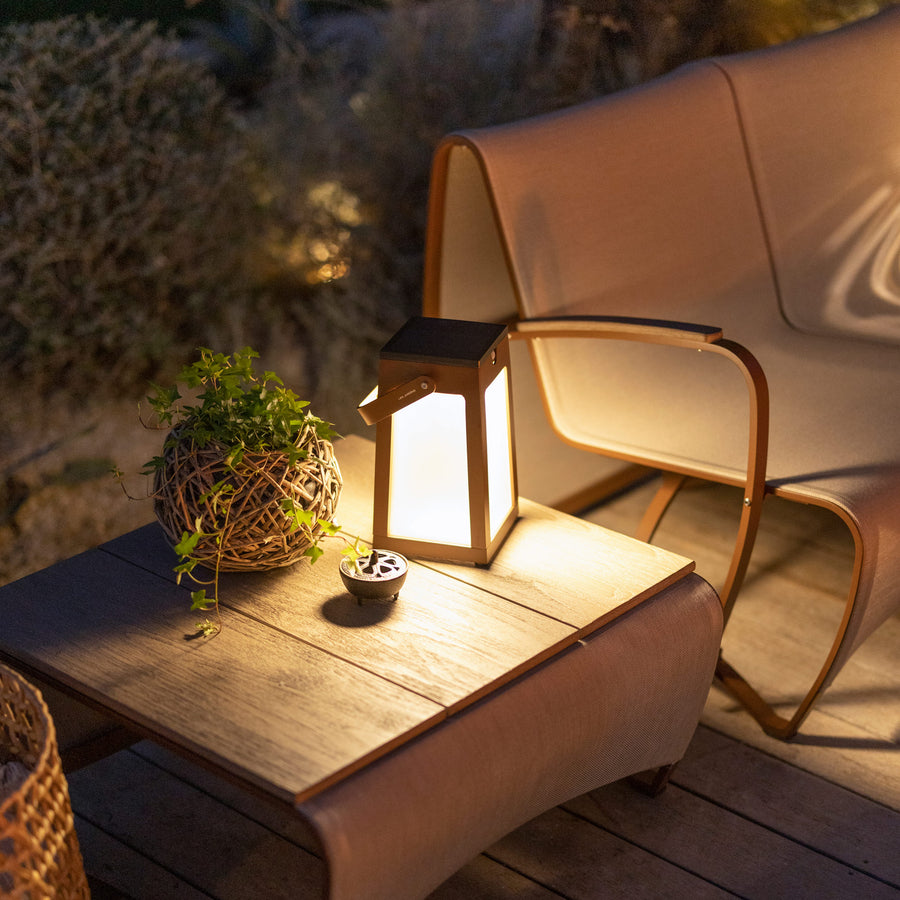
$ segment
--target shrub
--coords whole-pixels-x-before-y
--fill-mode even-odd
[[[138,384],[199,344],[227,340],[228,323],[247,302],[246,249],[258,229],[248,179],[248,158],[240,125],[213,79],[200,66],[177,58],[175,43],[158,36],[153,26],[66,17],[59,20],[9,26],[0,32],[0,300],[0,375],[25,376],[39,385],[65,380],[69,388]]]
[[[307,332],[317,334],[309,347],[313,399],[344,430],[340,389],[360,400],[374,379],[378,347],[410,315],[421,309],[422,263],[430,161],[435,146],[444,134],[458,127],[488,124],[539,111],[549,105],[544,83],[536,84],[534,49],[538,26],[538,0],[497,3],[492,0],[440,0],[426,3],[399,3],[386,10],[358,11],[313,22],[302,34],[282,34],[271,77],[249,117],[266,180],[266,238],[257,269],[273,296],[283,297],[282,307]],[[340,386],[331,374],[341,371]]]
[[[291,308],[301,317],[313,309],[321,325],[322,312],[356,326],[356,334],[388,330],[419,307],[430,162],[438,140],[453,129],[490,125],[552,110],[649,79],[691,58],[785,40],[874,11],[875,0],[739,0],[719,5],[688,0],[640,0],[626,5],[594,0],[399,0],[380,10],[367,9],[311,20],[301,32],[282,30],[268,80],[260,90],[252,119],[266,180],[267,237],[258,269],[273,291],[305,300]]]

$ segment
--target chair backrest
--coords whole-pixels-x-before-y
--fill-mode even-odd
[[[652,83],[560,112],[505,126],[462,132],[445,140],[435,156],[426,258],[426,314],[493,320],[519,312],[522,316],[611,314],[689,320],[703,298],[702,322],[715,326],[709,311],[727,318],[736,306],[752,317],[780,318],[765,240],[728,81],[714,64],[705,62],[684,67]],[[685,360],[686,353],[658,347],[582,346],[541,346],[536,359],[554,427],[568,440],[630,458],[723,467],[733,474],[746,466],[746,395],[739,376],[712,379],[708,366],[728,367],[723,360]],[[676,383],[679,397],[690,396],[692,382],[707,385],[715,381],[722,393],[691,413],[672,401]],[[710,432],[722,435],[710,460]],[[622,404],[623,385],[634,402]]]
[[[473,310],[484,301],[499,308],[515,296],[525,317],[582,308],[626,314],[634,307],[668,305],[677,313],[698,296],[728,296],[741,272],[769,273],[769,262],[728,81],[711,62],[689,65],[648,84],[559,112],[503,126],[459,132],[443,143],[435,158],[428,252],[428,294],[474,294]],[[467,302],[454,295],[453,307]]]
[[[900,344],[900,100],[900,8],[890,8],[866,20],[828,33],[755,52],[720,58],[717,62],[732,83],[771,248],[784,316],[796,328],[813,333],[849,335]]]

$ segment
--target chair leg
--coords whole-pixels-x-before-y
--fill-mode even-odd
[[[846,605],[843,617],[826,660],[814,682],[790,718],[780,715],[720,654],[715,677],[752,716],[770,736],[784,740],[794,737],[815,703],[835,676],[852,651],[853,646],[846,646],[851,621],[856,613],[863,558],[863,540],[858,525],[850,515],[840,508],[828,503],[821,503],[823,507],[837,514],[847,526],[854,540],[855,550],[852,576]],[[750,523],[754,535],[757,523]],[[723,606],[727,600],[723,590]]]
[[[650,797],[656,797],[664,791],[674,770],[677,763],[673,763],[639,773],[629,777],[629,783],[636,789]]]
[[[799,709],[790,720],[777,713],[771,705],[761,697],[757,691],[726,661],[720,656],[714,676],[723,686],[760,725],[765,733],[777,739],[786,740],[795,736],[803,719],[811,706],[812,699],[803,707]]]
[[[722,685],[760,725],[766,734],[778,739],[787,740],[794,737],[816,701],[824,690],[826,683],[832,676],[835,649],[842,641],[846,629],[842,628],[838,635],[832,652],[816,680],[790,718],[780,715],[720,654],[715,673],[715,677]]]
[[[818,686],[812,690],[791,720],[782,717],[720,655],[715,676],[722,684],[758,722],[766,733],[776,738],[787,739],[795,735],[819,691]],[[743,581],[753,548],[761,514],[761,501],[753,505],[745,503],[742,513],[730,568],[720,593],[726,622]],[[686,476],[671,472],[663,472],[661,485],[647,509],[635,534],[637,539],[649,542],[672,501],[687,480]],[[645,778],[639,783],[636,775],[632,780],[636,787],[654,796],[664,788],[669,777],[666,773],[657,790],[648,792]]]
[[[764,496],[760,496],[754,503],[750,498],[745,498],[743,506],[731,564],[720,594],[726,626],[735,601],[744,580],[754,546],[761,516]]]
[[[768,735],[781,739],[788,739],[794,736],[820,691],[821,680],[814,686],[791,720],[781,716],[720,655],[715,677],[756,720]],[[754,503],[745,501],[739,525],[732,561],[720,594],[726,623],[745,576],[754,545],[761,515],[762,501]],[[650,542],[664,514],[686,481],[686,476],[671,472],[663,472],[661,485],[644,514],[635,535],[637,539]],[[656,790],[649,789],[645,778],[638,782],[636,776],[632,780],[636,787],[654,796],[664,788],[669,777],[666,773]]]
[[[645,512],[634,536],[639,540],[646,542],[650,542],[666,511],[676,495],[687,480],[687,476],[678,473],[666,471],[662,473],[662,481],[657,491]]]

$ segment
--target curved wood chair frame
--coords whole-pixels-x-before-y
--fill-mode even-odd
[[[490,177],[478,145],[462,133],[446,137],[434,156],[426,254],[423,310],[425,315],[460,315],[442,300],[446,198],[453,151],[459,148],[469,151],[475,160],[486,205],[478,211],[477,239],[491,257],[490,283],[476,287],[476,296],[483,298],[497,292],[503,295],[500,305],[516,306],[521,312],[505,319],[511,324],[511,339],[528,341],[547,417],[553,423],[534,350],[534,341],[571,338],[589,338],[662,344],[723,355],[741,371],[749,394],[749,440],[746,475],[742,482],[712,475],[707,469],[675,468],[664,472],[663,483],[645,514],[636,536],[649,541],[667,508],[687,477],[744,487],[744,500],[733,554],[721,595],[725,616],[730,613],[746,573],[761,516],[763,499],[769,494],[808,505],[820,506],[838,515],[850,530],[855,546],[851,583],[843,617],[821,670],[793,713],[783,716],[722,658],[717,668],[717,678],[771,736],[782,739],[793,737],[823,691],[830,683],[853,648],[852,628],[863,567],[863,541],[860,526],[850,511],[829,500],[792,491],[791,485],[765,481],[769,430],[769,400],[767,382],[762,366],[747,348],[725,338],[720,328],[662,320],[611,316],[530,318],[521,313],[523,307],[507,236],[498,213]],[[610,449],[576,443],[553,428],[564,442],[605,456],[659,469],[658,462]],[[472,288],[471,275],[467,275],[462,291]]]

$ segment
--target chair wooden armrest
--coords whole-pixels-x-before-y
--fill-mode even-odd
[[[746,477],[743,504],[735,547],[728,573],[720,594],[726,623],[746,573],[758,528],[766,486],[766,469],[769,429],[769,396],[766,376],[756,357],[746,347],[725,338],[721,328],[700,324],[645,318],[609,316],[560,316],[517,320],[510,323],[510,337],[514,340],[534,341],[579,338],[625,340],[666,345],[722,355],[740,369],[748,391],[749,431]],[[685,478],[685,474],[665,478],[636,535],[643,540],[650,540],[663,514]],[[544,402],[551,423],[553,418],[545,397]],[[534,359],[539,383],[542,383],[539,366]]]
[[[670,344],[682,344],[710,343],[724,338],[722,329],[713,326],[665,320],[622,316],[558,316],[523,319],[517,319],[509,324],[512,338],[563,337],[596,337]]]

